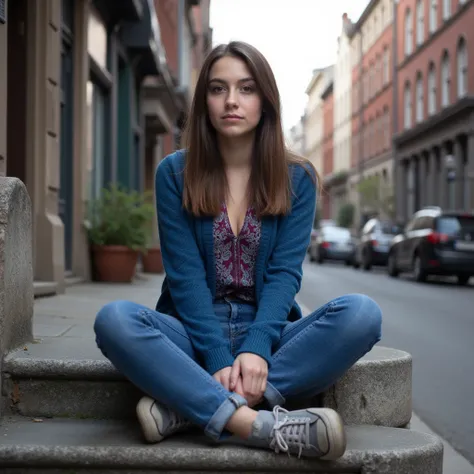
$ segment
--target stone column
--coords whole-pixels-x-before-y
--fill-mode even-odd
[[[453,154],[455,161],[455,179],[452,185],[454,186],[454,208],[459,210],[463,208],[464,204],[464,189],[465,185],[464,166],[464,153],[462,145],[459,139],[455,139],[453,146]]]
[[[465,172],[465,198],[464,202],[466,210],[474,211],[474,130],[468,135],[467,144],[467,162]]]
[[[7,107],[7,83],[8,79],[7,72],[7,45],[8,39],[7,28],[8,22],[4,24],[0,24],[0,64],[2,65],[0,68],[0,104],[2,104],[0,111],[0,176],[4,176],[6,173],[6,154],[7,150],[6,133]],[[8,9],[8,2],[6,2],[6,9]]]
[[[28,70],[29,78],[27,130],[27,152],[34,171],[34,194],[32,198],[34,205],[35,230],[34,241],[35,248],[34,257],[35,280],[56,282],[58,291],[64,291],[64,226],[58,214],[58,203],[60,164],[59,130],[60,126],[60,54],[61,36],[60,32],[61,18],[61,0],[30,0],[28,11],[28,31],[31,36],[28,55]]]
[[[407,193],[404,161],[400,159],[396,154],[394,158],[395,162],[395,169],[394,184],[396,203],[396,220],[399,222],[404,222],[406,218],[406,193]]]
[[[421,208],[427,205],[427,158],[424,151],[419,154],[418,169],[418,177],[417,184],[419,188],[418,196],[419,200],[419,207]]]
[[[436,180],[437,166],[436,153],[435,149],[430,149],[427,153],[427,162],[426,197],[426,201],[424,205],[431,206],[436,204],[435,196],[436,192]]]
[[[440,148],[439,153],[440,172],[438,177],[439,197],[438,205],[443,208],[447,208],[449,204],[448,185],[447,177],[448,177],[445,159],[448,153],[447,144],[443,144]]]
[[[72,259],[72,271],[75,276],[90,279],[90,262],[87,232],[84,224],[87,217],[87,161],[88,157],[87,140],[87,130],[88,122],[86,89],[89,76],[89,60],[87,46],[87,41],[89,6],[89,0],[76,0],[74,12],[74,48],[73,52],[74,70],[74,115],[73,122],[74,126],[73,147],[73,193],[74,197],[72,206],[73,216]]]

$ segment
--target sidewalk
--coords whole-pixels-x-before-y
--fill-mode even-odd
[[[163,276],[157,275],[139,275],[132,284],[119,284],[85,283],[72,286],[67,289],[65,294],[52,297],[40,298],[35,300],[34,326],[34,335],[36,339],[43,339],[60,338],[63,345],[82,345],[86,351],[94,346],[94,335],[92,326],[97,312],[106,303],[114,300],[123,299],[131,300],[153,308],[161,291]],[[449,474],[474,474],[474,467],[444,441],[445,448],[444,457],[444,473]],[[433,434],[431,430],[414,414],[411,424],[413,429],[423,432]],[[54,358],[54,353],[49,356]],[[98,354],[102,357],[97,348]]]

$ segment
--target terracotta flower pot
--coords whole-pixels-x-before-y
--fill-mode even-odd
[[[143,253],[142,255],[143,271],[146,273],[151,273],[160,274],[164,273],[164,269],[161,251],[162,250],[158,247],[147,249],[147,253]]]
[[[131,282],[135,274],[138,255],[138,252],[130,249],[124,246],[93,246],[92,250],[95,276],[98,281],[119,283],[120,282]]]

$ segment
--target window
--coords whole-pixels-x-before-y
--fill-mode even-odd
[[[428,115],[432,115],[436,113],[437,96],[436,77],[436,72],[434,63],[431,63],[429,68],[428,77]]]
[[[405,85],[404,94],[404,125],[406,129],[407,129],[411,127],[412,114],[412,106],[411,87],[409,82],[408,81]]]
[[[451,0],[443,0],[443,19],[446,20],[450,18],[451,14]]]
[[[420,123],[423,119],[424,96],[423,91],[424,93],[423,86],[423,78],[421,73],[418,73],[417,77],[416,86],[416,121]]]
[[[410,9],[407,9],[405,16],[405,55],[407,56],[411,54],[413,50],[413,23],[412,14]]]
[[[389,51],[388,47],[385,47],[383,54],[383,83],[384,85],[388,83],[389,81]]]
[[[417,18],[417,28],[416,33],[417,41],[417,45],[421,45],[423,43],[424,39],[424,0],[417,0],[416,12]]]
[[[88,51],[91,57],[96,61],[98,65],[104,69],[107,69],[107,45],[108,41],[107,30],[105,24],[93,7],[90,10],[90,14],[88,20]]]
[[[436,31],[437,27],[437,0],[430,0],[430,8],[429,23],[430,33],[434,33]]]
[[[441,70],[441,103],[442,107],[448,106],[450,102],[450,63],[449,56],[447,51],[445,51],[442,61]]]
[[[467,84],[468,76],[467,74],[468,64],[467,48],[465,39],[461,38],[458,43],[457,58],[457,85],[458,97],[460,98],[466,95],[467,91]]]

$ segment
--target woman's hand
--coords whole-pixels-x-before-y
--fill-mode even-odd
[[[251,353],[242,353],[237,356],[231,369],[230,378],[230,390],[235,391],[243,396],[250,405],[254,406],[261,400],[266,389],[268,370],[268,365],[266,361],[258,355]],[[243,394],[237,390],[243,388]],[[242,382],[240,388],[239,383],[240,377]]]
[[[213,374],[213,378],[223,386],[226,390],[231,391],[233,390],[230,387],[230,378],[232,367],[224,367],[218,371]]]

